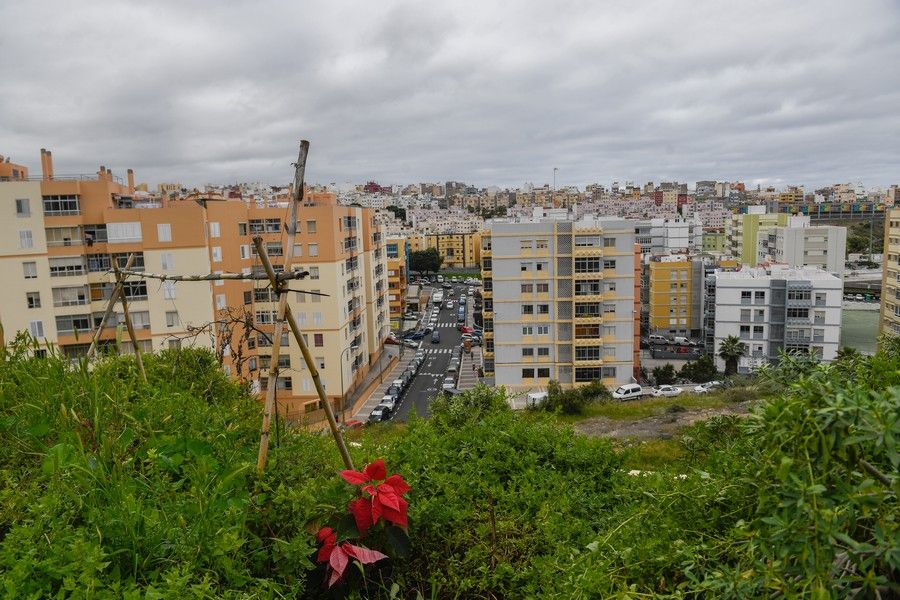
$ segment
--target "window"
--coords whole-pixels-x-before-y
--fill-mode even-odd
[[[796,318],[807,319],[809,316],[809,308],[799,308],[789,307],[787,310],[787,318]]]
[[[762,326],[754,326],[753,328],[753,332],[754,338],[761,338],[764,334],[764,327]]]
[[[29,323],[29,330],[32,337],[36,338],[40,338],[44,337],[44,333],[43,324],[41,320],[36,320]]]
[[[739,329],[740,337],[744,338],[748,338],[750,334],[750,326],[748,325],[740,325]]]
[[[117,223],[107,223],[107,238],[109,243],[129,243],[142,241],[142,231],[140,222],[121,222]]]
[[[741,302],[744,303],[749,303],[751,299],[751,291],[741,291]]]
[[[532,240],[520,240],[520,251],[531,251],[532,249]]]
[[[51,277],[56,277],[75,276],[84,274],[84,266],[82,257],[61,257],[49,259],[49,268]]]
[[[220,226],[219,222],[210,222],[209,224],[210,238],[220,238]]]
[[[749,309],[742,309],[740,312],[740,320],[744,322],[749,322],[751,318],[751,310]]]
[[[312,314],[312,321],[314,326],[321,326],[322,322],[322,313],[319,311],[313,311]]]
[[[313,280],[318,280],[320,276],[319,273],[319,267],[310,267],[309,270],[309,278]]]
[[[81,315],[76,315],[56,316],[56,327],[58,332],[87,331],[91,329],[91,322],[90,315],[85,314]]]
[[[265,219],[265,233],[281,233],[281,220],[276,218]]]
[[[36,262],[23,262],[23,270],[24,278],[29,279],[37,278]]]
[[[549,347],[539,347],[537,350],[537,356],[542,357],[540,356],[547,357],[548,357],[550,353],[549,352]]]
[[[605,366],[601,368],[601,376],[604,378],[615,378],[617,373],[617,368],[614,366]]]
[[[577,367],[575,370],[575,382],[590,382],[601,378],[601,367]]]
[[[274,310],[259,310],[255,312],[255,322],[258,324],[271,324],[276,322],[277,318],[277,312]]]
[[[540,239],[536,240],[536,248],[539,249],[547,249],[548,247],[548,240],[544,239]]]
[[[85,286],[76,286],[74,287],[67,287],[53,288],[52,292],[53,298],[53,306],[58,307],[88,304],[88,298]]]
[[[605,283],[606,287],[606,291],[611,292],[615,292],[616,290],[616,282],[612,281],[609,281]]]
[[[169,281],[163,281],[164,299],[175,299],[176,297],[175,286],[175,282]]]
[[[765,301],[765,292],[763,291],[758,291],[754,292],[754,298],[756,303],[761,303]]]
[[[575,303],[575,317],[598,317],[601,313],[601,304],[597,303]]]
[[[538,314],[542,314],[545,315],[549,314],[549,305],[547,304],[539,304],[537,305],[538,309]]]
[[[222,262],[222,250],[220,246],[214,246],[211,248],[212,260],[214,262]]]
[[[320,333],[316,333],[313,335],[314,341],[314,347],[323,347],[324,345],[324,334]]]
[[[545,262],[540,262],[536,263],[536,270],[539,271],[546,271],[547,269],[547,263]]]
[[[522,305],[522,314],[526,315],[530,315],[534,314],[534,306],[532,305]]]
[[[77,195],[51,195],[42,197],[44,214],[49,216],[76,215],[80,214],[79,200]]]
[[[177,350],[181,349],[181,340],[179,339],[169,339],[168,342],[168,348],[171,350]]]
[[[530,270],[530,267],[531,263],[529,262],[523,262],[521,263],[520,264],[520,268],[521,272],[526,272]]]
[[[214,285],[217,286],[223,286],[224,284],[224,280],[218,279],[214,281]],[[224,271],[218,270],[217,271],[213,271],[213,274],[218,275],[222,275]],[[277,267],[275,270],[278,271]]]
[[[165,223],[157,224],[157,233],[159,242],[172,242],[171,224]]]
[[[537,371],[537,377],[540,378],[549,378],[550,376],[550,369],[546,367],[544,368],[538,368]]]
[[[310,243],[312,244],[308,244],[308,255],[311,257],[317,257],[318,255],[318,244],[314,243]]]
[[[314,220],[308,220],[306,223],[307,233],[311,234],[315,234],[317,231],[317,222]]]
[[[603,268],[606,269],[615,269],[616,267],[616,260],[614,259],[607,259],[603,260]]]
[[[166,311],[165,315],[166,319],[166,323],[167,327],[175,327],[179,322],[179,316],[177,311]]]
[[[28,249],[33,248],[33,236],[31,230],[19,230],[19,247],[22,249]]]
[[[533,334],[533,327],[531,326],[526,326],[522,327],[522,335],[525,336],[529,336]]]
[[[603,308],[603,312],[606,314],[615,314],[616,312],[616,305],[611,303],[604,303]]]
[[[537,293],[548,293],[549,291],[549,284],[547,283],[537,283],[535,287]]]
[[[240,255],[241,259],[249,259],[251,256],[250,250],[250,246],[246,244],[242,244],[244,245],[240,245]]]
[[[575,272],[578,273],[599,272],[601,269],[601,258],[596,257],[575,258]]]
[[[608,237],[603,239],[603,247],[606,248],[615,248],[616,244],[616,239],[614,238],[608,238]]]
[[[584,281],[575,281],[575,296],[596,295],[601,293],[601,280],[588,280]]]
[[[226,298],[225,294],[217,294],[215,297],[216,308],[220,310],[225,309],[227,305],[226,304]]]
[[[521,293],[532,293],[533,291],[533,284],[528,283],[526,284],[521,284],[520,291],[521,289]]]
[[[577,346],[575,354],[576,360],[599,360],[601,356],[601,346]]]
[[[16,215],[18,217],[30,217],[31,214],[30,209],[30,200],[26,198],[27,199],[15,199]]]
[[[173,253],[169,252],[162,252],[161,255],[161,267],[163,271],[174,269],[174,264]]]
[[[527,369],[522,369],[522,378],[525,379],[529,379],[534,378],[535,371],[532,367]]]
[[[547,325],[540,325],[542,326],[537,326],[537,335],[548,335],[549,333],[549,326]]]
[[[247,234],[247,223],[238,223],[238,232],[239,236],[246,236]]]
[[[575,247],[600,247],[600,236],[579,235],[575,235]]]
[[[30,309],[36,308],[40,308],[41,306],[40,296],[39,292],[27,292],[26,295],[27,307]]]
[[[310,294],[313,303],[317,303],[321,302],[321,298],[322,298],[320,289],[314,289],[309,291],[312,293]]]
[[[534,355],[534,349],[532,348],[522,348],[521,351],[523,357],[533,357]]]
[[[807,301],[811,299],[811,292],[808,290],[788,290],[787,295],[787,300],[805,300]]]

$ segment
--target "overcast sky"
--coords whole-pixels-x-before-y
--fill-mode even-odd
[[[214,1],[80,2],[44,0],[0,3],[0,152],[40,173],[39,148],[52,149],[56,173],[93,172],[103,163],[120,175],[133,166],[140,182],[178,181],[190,185],[241,181],[288,182],[300,138],[312,141],[306,180],[320,183],[375,180],[383,184],[451,180],[502,186],[551,182],[553,166],[559,168],[558,185],[703,179],[809,185],[861,180],[868,188],[900,181],[900,2],[863,0],[759,2],[688,1],[474,2]]]

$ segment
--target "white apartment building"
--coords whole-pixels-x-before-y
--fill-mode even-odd
[[[729,336],[739,337],[747,345],[747,353],[739,360],[738,371],[747,374],[762,365],[777,360],[781,351],[816,356],[825,363],[835,359],[839,348],[842,312],[842,298],[843,286],[841,279],[820,269],[812,267],[799,268],[776,265],[768,268],[745,268],[739,271],[716,271],[708,277],[706,307],[715,313],[706,317],[705,322],[714,328],[714,354],[718,368],[724,369],[725,362],[717,356],[722,341]]]
[[[758,262],[773,262],[797,267],[806,266],[814,266],[839,276],[843,273],[845,265],[847,234],[847,227],[835,226],[780,226],[763,230],[758,232]]]
[[[482,269],[484,284],[485,371],[496,383],[516,392],[543,389],[552,378],[567,388],[598,380],[612,388],[631,381],[638,367],[639,301],[639,261],[635,248],[633,223],[619,218],[586,218],[575,222],[552,219],[504,219],[489,221],[486,231],[482,232]]]
[[[703,223],[698,219],[690,219],[652,218],[650,222],[650,235],[652,239],[652,248],[651,252],[655,255],[683,252],[695,252],[702,249]]]
[[[464,210],[442,210],[412,209],[407,212],[407,219],[410,223],[413,230],[418,233],[428,234],[449,233],[473,233],[481,230],[485,221],[479,216]]]

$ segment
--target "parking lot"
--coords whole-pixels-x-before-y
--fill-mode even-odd
[[[451,288],[443,289],[440,284],[432,284],[424,289],[429,295],[429,300],[421,314],[421,320],[417,329],[422,335],[421,339],[415,340],[417,348],[404,346],[403,353],[404,360],[411,354],[422,358],[414,361],[401,360],[401,364],[409,362],[408,370],[415,373],[408,382],[404,382],[400,389],[400,394],[388,418],[392,420],[406,420],[413,409],[421,416],[430,415],[430,403],[442,390],[445,383],[456,389],[459,379],[459,369],[462,365],[461,357],[463,336],[458,327],[459,296],[466,295],[466,309],[474,302],[474,296],[467,293],[470,286],[462,283],[451,282]],[[434,292],[443,291],[443,307],[435,309]],[[465,319],[464,324],[471,326],[471,308],[464,310]],[[446,306],[448,300],[452,301],[452,308]],[[432,336],[436,331],[437,339]]]

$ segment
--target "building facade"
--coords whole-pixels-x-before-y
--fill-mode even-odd
[[[758,232],[758,263],[771,262],[797,267],[814,266],[839,276],[844,272],[846,256],[847,228],[840,226],[806,226],[794,227],[778,226]]]
[[[717,270],[708,277],[707,293],[711,300],[707,305],[715,313],[705,320],[708,327],[713,327],[712,349],[718,368],[724,369],[725,363],[717,354],[724,339],[730,336],[738,337],[746,346],[746,354],[740,358],[738,365],[739,372],[748,373],[763,365],[777,361],[781,352],[814,356],[825,363],[835,359],[839,348],[842,313],[843,286],[841,279],[820,269],[810,267],[798,268],[776,265],[769,268],[744,268],[739,271]]]
[[[552,378],[566,388],[598,380],[611,387],[631,381],[638,369],[640,301],[639,282],[639,251],[635,244],[633,223],[618,218],[600,219],[587,218],[579,221],[544,219],[490,221],[482,239],[482,272],[484,287],[485,373],[513,392],[543,389]]]
[[[420,251],[435,247],[443,259],[442,268],[461,269],[480,267],[481,249],[480,232],[472,233],[420,234],[415,234],[408,237],[411,251]]]
[[[900,208],[891,208],[885,216],[885,222],[882,275],[880,331],[884,334],[896,336],[900,334]]]
[[[398,330],[402,329],[402,317],[406,311],[406,304],[408,280],[409,244],[405,238],[387,238],[385,249],[387,258],[388,292],[388,300],[390,311],[390,324],[392,329]]]
[[[667,335],[689,336],[698,336],[702,330],[703,290],[703,264],[700,259],[687,255],[652,256],[648,265],[649,277],[649,326],[651,332]]]
[[[746,213],[732,215],[727,231],[729,248],[731,256],[738,258],[743,266],[756,266],[758,259],[758,239],[761,232],[767,232],[771,229],[778,226],[784,226],[789,225],[789,214],[767,213],[765,206],[749,206]],[[795,226],[801,226],[805,220],[805,225],[809,224],[809,217],[797,217],[796,220],[790,222]]]

